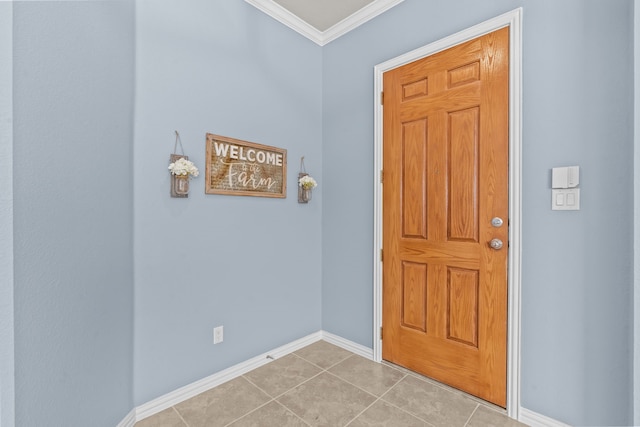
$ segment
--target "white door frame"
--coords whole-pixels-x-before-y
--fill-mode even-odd
[[[14,127],[13,104],[13,7],[12,2],[0,2],[0,182],[5,183],[0,198],[0,270],[2,278],[0,280],[0,425],[13,426],[15,422],[15,385],[14,288],[14,239],[13,230],[14,214],[13,177],[13,131]]]
[[[520,353],[521,291],[521,149],[522,142],[521,125],[522,97],[521,83],[522,17],[522,8],[519,8],[445,38],[375,66],[374,71],[375,126],[374,197],[374,308],[373,355],[375,361],[382,362],[382,343],[380,339],[380,329],[382,325],[382,264],[381,260],[382,236],[382,186],[381,181],[383,137],[383,110],[380,100],[380,95],[383,90],[383,73],[393,69],[472,39],[505,27],[510,27],[509,114],[509,216],[508,291],[508,339],[507,378],[507,413],[510,418],[518,419],[520,414]]]

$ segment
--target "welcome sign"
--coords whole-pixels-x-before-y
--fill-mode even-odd
[[[286,198],[286,150],[278,148],[207,133],[206,138],[206,179],[205,190],[206,194],[220,194]]]

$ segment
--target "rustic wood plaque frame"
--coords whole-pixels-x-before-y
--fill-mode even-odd
[[[206,138],[206,173],[205,194],[217,194],[264,197],[281,198],[286,198],[287,162],[287,150],[279,148],[231,138],[207,133]]]

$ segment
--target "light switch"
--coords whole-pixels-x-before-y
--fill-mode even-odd
[[[580,210],[580,188],[569,188],[567,189],[552,189],[552,210]]]

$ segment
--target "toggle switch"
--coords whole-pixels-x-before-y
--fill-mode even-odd
[[[552,189],[552,210],[580,210],[580,188],[569,188],[567,189]]]

